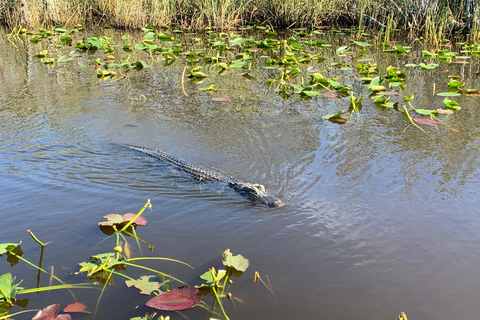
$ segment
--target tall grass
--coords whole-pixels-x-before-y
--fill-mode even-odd
[[[169,25],[192,30],[199,30],[209,27],[227,29],[253,22],[282,28],[326,25],[335,26],[364,26],[379,29],[389,35],[401,31],[412,37],[422,36],[438,40],[458,32],[468,32],[474,37],[478,38],[480,33],[480,11],[477,0],[0,0],[0,23],[13,27],[21,25],[31,27],[37,27],[58,24],[66,26],[78,23],[87,24],[107,24],[121,28],[136,29],[148,24],[159,26]]]

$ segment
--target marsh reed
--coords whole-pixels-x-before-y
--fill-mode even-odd
[[[480,37],[480,25],[478,0],[328,0],[0,0],[0,23],[8,26],[45,27],[53,25],[73,25],[77,23],[88,25],[110,25],[117,28],[137,29],[149,24],[156,26],[173,26],[185,30],[198,31],[208,27],[225,30],[254,22],[280,28],[296,27],[339,26],[349,26],[372,27],[388,35],[398,32],[407,33],[410,38],[423,37],[437,41],[458,33],[467,33],[476,39]]]

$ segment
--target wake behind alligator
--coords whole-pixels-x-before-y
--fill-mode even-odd
[[[131,145],[120,145],[126,148],[138,151],[173,165],[179,170],[186,172],[193,176],[200,181],[210,181],[224,183],[241,195],[253,201],[259,202],[270,207],[280,207],[284,205],[284,202],[278,198],[268,194],[264,186],[260,184],[255,184],[244,182],[228,177],[223,176],[220,173],[194,166],[180,160],[160,150]]]

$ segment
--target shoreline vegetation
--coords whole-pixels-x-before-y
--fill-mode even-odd
[[[174,26],[185,30],[198,31],[209,29],[226,30],[254,23],[281,29],[304,27],[335,27],[350,26],[366,27],[386,34],[399,33],[405,34],[411,39],[419,37],[434,41],[452,36],[467,35],[474,41],[480,37],[480,25],[478,0],[357,0],[219,0],[38,0],[0,0],[0,24],[12,28],[22,26],[33,28],[60,25],[67,27],[77,24],[100,26],[110,26],[121,29],[139,29],[147,25],[157,27]]]

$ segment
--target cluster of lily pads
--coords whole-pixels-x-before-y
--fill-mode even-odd
[[[147,220],[141,215],[147,207],[152,207],[149,200],[143,207],[137,214],[128,213],[123,215],[115,214],[110,214],[104,217],[106,221],[99,222],[100,229],[107,235],[116,237],[116,245],[111,252],[92,255],[89,260],[80,263],[80,268],[77,274],[84,274],[94,284],[101,284],[103,288],[95,306],[94,318],[106,286],[114,284],[114,277],[124,277],[126,287],[136,287],[142,295],[155,296],[146,301],[145,305],[156,310],[171,311],[179,311],[191,308],[198,305],[210,313],[210,317],[222,315],[225,319],[229,319],[224,307],[223,299],[232,299],[230,288],[232,282],[232,277],[239,277],[249,268],[249,261],[241,255],[233,255],[228,248],[222,255],[223,269],[217,270],[213,267],[199,277],[205,281],[199,286],[191,286],[173,276],[138,263],[144,261],[168,261],[178,263],[192,268],[191,266],[178,260],[159,257],[140,257],[132,258],[129,244],[126,237],[133,237],[141,249],[140,242],[144,242],[152,252],[153,246],[138,236],[136,232],[137,227],[147,225]],[[42,287],[40,281],[42,273],[49,273],[42,268],[43,254],[46,244],[40,241],[30,230],[30,235],[42,248],[38,266],[23,257],[23,252],[19,243],[0,243],[0,256],[6,255],[9,263],[13,266],[21,260],[38,270],[37,287],[28,289],[20,286],[11,273],[6,273],[0,276],[0,320],[9,319],[17,315],[27,312],[34,312],[38,310],[26,310],[10,313],[14,307],[26,308],[28,304],[28,299],[19,299],[18,295],[30,293],[62,289],[68,289],[74,301],[62,310],[66,313],[57,316],[60,306],[56,303],[49,305],[36,313],[32,320],[69,320],[72,313],[90,313],[85,305],[77,300],[72,290],[77,289],[93,289],[92,283],[85,283],[67,284],[54,275],[49,275],[61,284]],[[126,268],[137,268],[151,273],[135,279],[125,274]],[[143,317],[135,317],[130,320],[153,320],[157,313],[147,314]],[[255,271],[254,283],[262,282],[273,294],[270,286],[263,281]],[[210,308],[204,300],[208,295],[214,299]],[[181,286],[173,288],[169,285],[177,281]],[[158,320],[168,320],[169,316],[158,316]],[[220,310],[215,309],[217,303]]]
[[[434,51],[422,50],[423,58],[427,63],[406,63],[403,68],[390,66],[381,71],[372,59],[365,59],[368,49],[380,47],[383,52],[398,56],[406,56],[410,54],[411,47],[383,42],[364,34],[362,29],[350,29],[347,34],[337,30],[331,31],[296,29],[280,34],[268,27],[252,26],[229,32],[214,32],[210,30],[204,34],[192,34],[166,28],[159,31],[149,26],[142,28],[143,36],[134,38],[130,35],[123,35],[121,43],[113,43],[113,39],[106,36],[89,36],[80,24],[71,29],[57,27],[52,30],[39,29],[33,33],[23,28],[13,30],[8,39],[15,45],[15,39],[26,39],[35,44],[46,42],[49,49],[40,50],[35,56],[52,68],[57,64],[76,60],[81,72],[89,66],[79,61],[79,57],[86,57],[101,81],[125,79],[131,70],[140,71],[160,62],[166,67],[179,60],[178,76],[181,77],[183,93],[187,95],[184,86],[185,80],[199,84],[207,81],[207,86],[198,86],[199,90],[215,93],[221,89],[219,84],[207,80],[230,72],[256,82],[257,69],[268,69],[273,71],[268,78],[256,83],[256,86],[269,86],[279,95],[284,98],[296,97],[304,101],[318,97],[350,100],[348,110],[340,110],[336,113],[324,115],[323,118],[340,124],[349,122],[343,116],[361,112],[363,103],[367,98],[371,99],[371,105],[400,112],[413,124],[436,125],[442,124],[441,116],[445,117],[460,109],[459,104],[449,98],[462,95],[478,96],[478,90],[466,88],[458,75],[450,75],[447,81],[449,91],[434,94],[445,97],[442,108],[432,110],[412,106],[413,96],[402,92],[407,88],[408,69],[429,70],[444,64],[468,64],[470,58],[480,55],[480,44],[455,43],[462,49],[459,53],[449,50],[451,43],[445,42],[442,47]],[[332,40],[336,37],[350,43],[335,48],[324,39],[328,36]],[[366,94],[357,96],[352,87],[352,82],[359,82],[366,90]],[[232,97],[216,96],[213,101],[232,101]],[[326,57],[333,61],[327,64]]]

